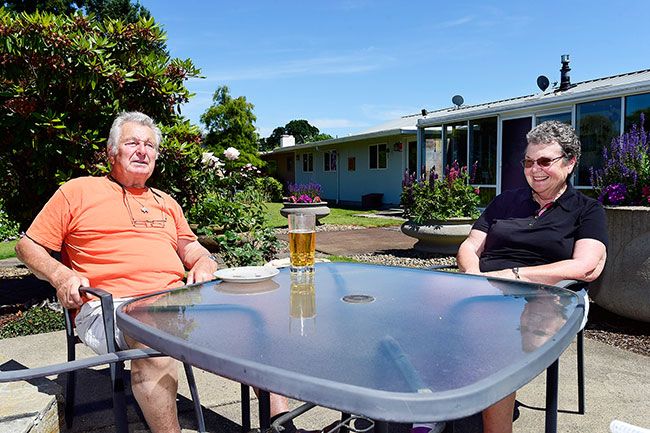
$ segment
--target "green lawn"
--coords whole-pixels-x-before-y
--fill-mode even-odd
[[[15,253],[14,248],[17,242],[17,240],[12,240],[14,241],[0,242],[0,259],[15,257]]]
[[[396,226],[401,224],[400,220],[384,218],[373,218],[354,216],[360,214],[373,214],[378,211],[367,211],[336,208],[330,206],[331,211],[330,215],[321,219],[320,222],[324,224],[349,225],[354,225],[368,227],[373,227]],[[266,203],[268,220],[271,226],[276,228],[287,226],[287,219],[281,216],[280,211],[282,207],[282,203]]]

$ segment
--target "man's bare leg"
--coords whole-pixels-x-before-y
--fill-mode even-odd
[[[483,433],[512,433],[513,425],[513,415],[516,393],[513,393],[491,406],[482,411],[483,427]]]
[[[178,419],[176,401],[178,385],[178,362],[170,357],[157,357],[135,360],[131,361],[131,380],[133,393],[144,415],[148,425],[153,433],[180,433],[181,431]],[[144,345],[126,337],[129,348],[144,348]]]

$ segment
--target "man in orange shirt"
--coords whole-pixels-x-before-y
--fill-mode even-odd
[[[153,172],[162,136],[160,131],[151,118],[142,113],[132,112],[119,115],[112,125],[107,144],[107,152],[112,172],[106,177],[86,177],[71,180],[60,187],[41,211],[16,247],[17,256],[40,278],[48,281],[56,290],[59,301],[65,308],[80,309],[76,322],[80,338],[97,352],[105,351],[105,338],[101,322],[98,301],[83,303],[78,287],[87,286],[98,287],[110,292],[117,298],[116,307],[127,298],[183,285],[186,267],[188,284],[210,280],[217,269],[216,261],[192,233],[179,205],[171,196],[144,185]],[[170,358],[151,358],[131,361],[131,371],[133,392],[153,432],[180,432],[176,408],[177,380],[177,362]],[[121,348],[144,346],[115,330]],[[51,251],[61,251],[63,264],[50,256]]]

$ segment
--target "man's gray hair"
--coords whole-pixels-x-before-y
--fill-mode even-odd
[[[565,155],[567,162],[574,156],[577,164],[581,155],[581,143],[574,129],[569,125],[565,123],[557,121],[546,121],[533,128],[526,136],[528,144],[546,144],[554,142],[560,145]]]
[[[109,155],[116,155],[118,151],[119,142],[123,125],[126,123],[137,123],[150,128],[154,133],[156,142],[154,143],[155,145],[156,153],[158,153],[160,144],[162,140],[162,135],[161,131],[157,126],[152,118],[145,114],[140,112],[122,112],[115,119],[111,127],[107,143],[107,148]]]

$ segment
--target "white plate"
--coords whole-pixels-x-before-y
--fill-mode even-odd
[[[254,283],[270,279],[279,273],[279,270],[275,268],[266,266],[247,266],[245,267],[226,268],[217,271],[213,274],[218,278],[226,282],[245,283]]]

